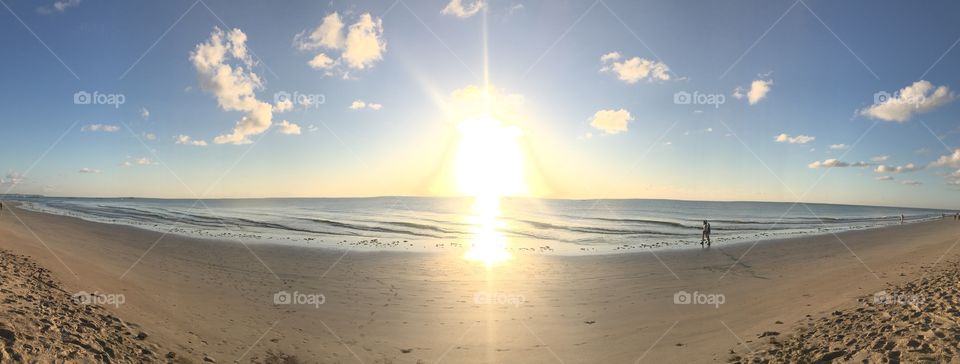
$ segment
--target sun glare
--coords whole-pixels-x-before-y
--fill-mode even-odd
[[[489,266],[511,258],[507,248],[507,238],[502,231],[506,224],[501,219],[500,201],[505,196],[525,195],[528,191],[524,179],[524,159],[522,149],[518,140],[522,133],[518,127],[507,125],[490,116],[484,116],[463,121],[458,125],[459,133],[459,142],[455,163],[457,183],[461,194],[473,197],[474,201],[470,213],[465,217],[471,227],[472,239],[471,247],[465,255],[467,259],[481,261]]]

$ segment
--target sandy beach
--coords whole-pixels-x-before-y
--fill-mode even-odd
[[[28,257],[47,269],[65,293],[88,292],[124,295],[123,305],[99,305],[125,322],[136,323],[154,345],[154,359],[164,362],[166,353],[182,362],[263,362],[293,355],[302,362],[339,363],[480,363],[503,362],[546,363],[723,362],[765,355],[777,361],[768,349],[772,338],[790,344],[791,337],[828,324],[810,327],[809,322],[857,312],[874,293],[924,284],[924,279],[938,279],[943,289],[912,293],[949,296],[926,297],[948,322],[956,323],[956,275],[944,275],[945,270],[956,270],[960,221],[946,220],[753,244],[717,245],[705,250],[645,252],[592,256],[515,255],[512,260],[491,268],[461,259],[462,249],[431,253],[370,252],[316,249],[195,239],[14,209],[4,211],[0,221],[0,248]],[[944,333],[953,352],[931,347],[928,357],[957,361],[955,332]],[[909,350],[924,344],[892,340],[890,351],[902,350],[901,359],[911,358]],[[813,361],[830,349],[807,351],[791,360]],[[290,293],[292,304],[275,304],[276,294]],[[864,326],[849,326],[844,335],[860,336]],[[838,340],[825,346],[846,345]]]

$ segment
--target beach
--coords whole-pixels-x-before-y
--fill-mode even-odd
[[[754,243],[716,244],[709,249],[644,251],[604,255],[566,256],[515,253],[512,259],[490,267],[462,259],[463,249],[449,248],[436,252],[382,252],[328,249],[194,238],[22,210],[7,204],[0,220],[0,248],[24,255],[49,271],[67,293],[94,292],[125,297],[121,305],[102,307],[125,322],[136,323],[156,346],[156,361],[164,361],[168,352],[181,362],[263,362],[291,355],[303,362],[342,363],[474,363],[507,362],[542,363],[726,362],[767,351],[771,336],[785,339],[801,332],[808,322],[854,311],[875,293],[942,276],[941,270],[956,267],[960,222],[950,219]],[[902,358],[909,358],[909,340],[894,341],[892,351],[902,344]],[[951,304],[935,307],[950,316]],[[928,297],[933,302],[952,302],[941,297]],[[845,335],[860,335],[853,325]]]

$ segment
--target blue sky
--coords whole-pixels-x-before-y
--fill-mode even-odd
[[[3,191],[78,196],[232,197],[417,195],[446,194],[436,188],[457,142],[457,129],[444,105],[453,105],[454,93],[471,85],[483,86],[486,63],[493,92],[516,102],[529,166],[538,181],[534,195],[573,198],[613,197],[795,201],[942,207],[960,205],[954,174],[960,166],[954,89],[960,85],[960,50],[952,49],[960,35],[957,2],[795,1],[549,1],[501,0],[453,2],[449,0],[244,2],[214,1],[119,2],[84,0],[41,1],[5,0],[0,15],[0,40],[7,56],[0,58],[0,103],[3,107],[0,169]],[[238,73],[227,86],[256,77],[252,91],[232,92],[198,65],[198,47],[227,49],[226,57],[213,63]],[[123,96],[123,105],[75,104],[74,94],[81,92]],[[277,105],[278,92],[323,99],[321,105]],[[724,101],[717,106],[675,103],[678,92]],[[338,36],[310,38],[324,24]],[[234,124],[246,116],[250,127],[236,129]],[[326,21],[333,13],[343,25],[339,28]],[[309,64],[322,53],[330,63]],[[247,53],[231,54],[230,47],[239,45]],[[263,121],[263,109],[272,110],[268,124]],[[892,96],[875,103],[878,91]],[[489,53],[484,56],[484,29]],[[350,108],[358,100],[367,107]],[[230,38],[242,32],[243,42]]]

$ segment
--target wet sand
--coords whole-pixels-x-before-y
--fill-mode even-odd
[[[703,250],[624,253],[616,255],[568,257],[533,254],[521,255],[489,269],[480,263],[462,260],[460,248],[431,254],[317,249],[196,239],[19,210],[5,210],[0,218],[0,247],[25,255],[51,271],[66,290],[124,294],[124,304],[104,307],[122,320],[138,323],[152,342],[184,359],[200,362],[206,357],[221,362],[262,362],[269,352],[293,355],[305,362],[424,363],[430,362],[471,363],[502,362],[546,363],[725,362],[737,355],[764,350],[769,338],[758,336],[773,330],[785,338],[803,329],[810,318],[830,317],[834,311],[855,309],[863,297],[934,274],[939,269],[954,266],[959,249],[951,249],[960,236],[960,222],[947,220],[768,242],[719,245]],[[302,303],[323,295],[323,304],[274,304],[275,293],[296,293]],[[715,304],[675,304],[675,295],[684,290],[692,299]]]

